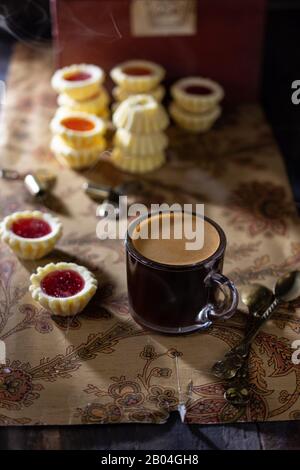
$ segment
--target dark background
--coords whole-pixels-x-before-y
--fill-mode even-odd
[[[291,101],[291,83],[295,80],[300,78],[300,55],[299,51],[300,37],[300,0],[268,0],[266,19],[264,49],[262,69],[261,100],[268,118],[273,128],[275,136],[285,158],[288,172],[297,204],[300,208],[300,144],[298,143],[300,135],[300,105],[293,105]],[[7,44],[15,40],[43,42],[51,40],[51,24],[48,0],[0,0],[0,39],[0,54],[1,60],[0,73],[7,68],[3,64],[11,49]]]
[[[300,206],[300,105],[293,105],[291,101],[291,83],[300,78],[300,55],[297,49],[300,41],[300,0],[269,0],[266,21],[264,51],[262,67],[262,79],[261,98],[264,108],[284,157],[298,207]]]
[[[74,449],[78,448],[89,449],[263,449],[267,448],[280,449],[300,449],[300,422],[248,424],[241,424],[221,426],[187,426],[181,424],[176,413],[164,426],[152,425],[107,425],[97,426],[56,428],[0,428],[0,449],[32,449],[51,448]],[[297,204],[300,209],[300,106],[293,105],[291,101],[291,85],[294,80],[300,79],[300,0],[269,0],[267,9],[263,61],[262,68],[261,101],[284,157]],[[48,0],[0,0],[0,79],[4,79],[15,40],[43,42],[51,40],[51,29]]]

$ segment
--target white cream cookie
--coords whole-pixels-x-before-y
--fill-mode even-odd
[[[141,157],[128,155],[123,153],[119,148],[115,148],[112,153],[111,160],[114,165],[120,169],[126,172],[133,173],[146,173],[155,170],[159,168],[164,164],[166,160],[164,152],[160,152],[154,155],[146,156]]]
[[[124,153],[130,154],[132,156],[149,156],[157,154],[163,151],[167,147],[168,143],[168,139],[166,135],[162,132],[158,132],[154,134],[146,134],[146,135],[131,133],[124,129],[120,128],[116,131],[114,139],[114,144]]]
[[[113,116],[113,123],[118,128],[123,128],[130,132],[140,134],[150,134],[160,132],[168,127],[169,121],[168,116],[165,110],[152,96],[144,94],[139,95],[135,95],[128,98],[119,105]]]

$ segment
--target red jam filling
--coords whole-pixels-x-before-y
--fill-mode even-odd
[[[64,298],[73,296],[79,292],[83,289],[85,283],[83,278],[76,271],[72,270],[58,270],[51,272],[44,277],[41,282],[41,287],[44,293],[52,297],[60,298]]]
[[[136,66],[137,67],[132,66],[128,66],[128,67],[123,68],[123,72],[128,75],[133,76],[144,76],[151,75],[152,73],[152,71],[148,68],[144,67],[140,67]]]
[[[64,76],[64,79],[68,81],[83,81],[91,78],[91,74],[90,74],[86,72],[82,72],[78,71]]]
[[[200,85],[189,85],[184,88],[184,91],[189,94],[198,95],[208,95],[212,94],[212,89],[208,87]]]
[[[66,118],[61,122],[63,126],[67,128],[68,129],[76,131],[89,131],[93,129],[94,128],[94,124],[90,121],[82,118]]]
[[[50,226],[47,222],[42,219],[30,217],[26,218],[22,218],[14,222],[11,227],[12,232],[21,237],[26,238],[39,238],[44,236],[48,234],[52,231]]]

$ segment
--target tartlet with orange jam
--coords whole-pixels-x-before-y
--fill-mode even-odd
[[[84,100],[91,97],[97,93],[101,84],[102,84],[105,78],[105,73],[101,68],[95,65],[87,64],[75,64],[70,66],[59,69],[54,74],[51,81],[52,86],[57,93],[62,94],[62,93],[66,94],[71,98],[77,100]]]
[[[49,125],[53,134],[59,136],[64,140],[66,144],[76,149],[87,148],[97,145],[99,141],[101,141],[106,130],[106,125],[104,120],[92,114],[76,111],[67,111],[59,109]]]

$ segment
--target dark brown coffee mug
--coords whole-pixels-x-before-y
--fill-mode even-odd
[[[223,262],[226,245],[226,237],[220,226],[211,219],[204,217],[218,232],[220,239],[219,246],[213,254],[204,260],[191,265],[172,265],[160,263],[147,258],[140,253],[135,247],[131,235],[136,227],[141,221],[154,215],[154,213],[136,218],[129,226],[125,240],[129,305],[131,315],[137,322],[146,327],[163,333],[180,334],[208,328],[215,319],[227,319],[232,316],[238,306],[238,293],[234,285],[227,277],[222,274]],[[221,292],[223,299],[217,300]]]

